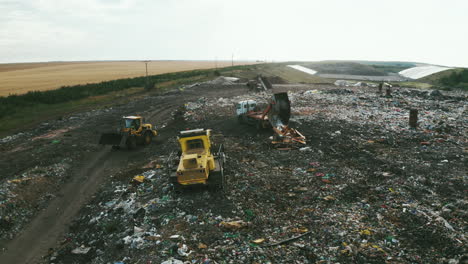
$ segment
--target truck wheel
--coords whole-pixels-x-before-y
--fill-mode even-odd
[[[127,148],[131,150],[131,149],[135,149],[137,144],[136,139],[134,136],[130,136],[130,138],[129,136],[126,142]]]
[[[237,119],[237,120],[239,124],[243,124],[244,122],[243,121],[243,117],[242,116],[238,116]]]
[[[257,121],[255,127],[256,125],[256,128],[257,132],[261,132],[263,129],[262,123],[259,121]]]
[[[148,145],[151,144],[153,136],[151,132],[150,131],[146,131],[148,132],[145,132],[143,141],[144,145]]]
[[[281,141],[281,138],[278,134],[274,133],[273,136],[273,141],[278,141],[276,142]]]

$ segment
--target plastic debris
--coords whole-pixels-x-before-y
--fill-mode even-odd
[[[72,250],[71,253],[76,254],[86,254],[90,251],[91,247],[86,247],[83,245],[79,247]]]
[[[145,176],[139,175],[137,177],[136,175],[133,179],[133,181],[139,183],[143,183],[145,180]]]
[[[241,220],[236,220],[238,221],[234,221],[224,222],[224,221],[220,223],[221,226],[230,229],[240,229],[246,227],[248,224],[245,222]]]
[[[192,252],[191,249],[190,251],[186,244],[182,244],[182,246],[178,248],[178,250],[177,251],[180,256],[184,256],[185,257],[189,256]]]
[[[162,264],[184,264],[184,262],[180,260],[172,258],[163,262],[160,263]]]

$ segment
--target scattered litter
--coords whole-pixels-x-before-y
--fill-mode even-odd
[[[312,148],[308,146],[307,147],[303,147],[298,150],[302,151],[312,151]]]
[[[239,229],[247,226],[248,224],[245,222],[241,220],[237,220],[239,221],[221,222],[220,225],[222,226],[229,229]]]
[[[137,177],[136,175],[133,179],[134,182],[143,183],[145,180],[145,176],[139,175]]]
[[[191,250],[190,252],[187,246],[187,245],[184,244],[180,247],[179,247],[177,251],[179,255],[185,257],[189,256],[192,252]]]
[[[264,238],[259,238],[261,239],[256,239],[252,241],[252,242],[256,244],[260,244],[266,241],[265,240]]]
[[[76,254],[86,254],[90,251],[91,247],[86,247],[83,245],[79,247],[72,250],[71,253]]]
[[[184,264],[184,262],[180,260],[172,258],[170,259],[165,261],[160,264]]]

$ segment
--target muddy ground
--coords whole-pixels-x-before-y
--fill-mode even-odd
[[[347,89],[320,85],[283,85],[275,85],[275,91],[288,91],[293,107],[291,124],[307,137],[307,144],[292,150],[278,150],[270,144],[271,130],[257,131],[252,127],[237,124],[233,106],[238,100],[249,98],[266,101],[270,94],[249,94],[243,85],[202,85],[161,95],[152,95],[129,103],[54,120],[26,133],[2,140],[0,172],[2,176],[0,233],[4,250],[0,262],[11,263],[38,262],[51,263],[161,263],[165,261],[199,263],[465,263],[468,257],[465,238],[467,213],[466,187],[467,119],[466,93],[431,93],[426,91],[403,89],[394,92],[392,97],[383,97],[370,88]],[[175,132],[188,128],[212,128],[217,142],[225,145],[227,185],[225,192],[211,192],[203,188],[193,188],[176,194],[168,181],[164,160],[177,148]],[[96,145],[100,133],[118,124],[119,117],[127,114],[141,114],[158,127],[160,134],[150,146],[131,151],[124,150],[116,151]],[[420,123],[418,129],[410,129],[407,124],[409,107],[420,110]],[[147,180],[141,184],[129,183],[136,175],[144,175]]]

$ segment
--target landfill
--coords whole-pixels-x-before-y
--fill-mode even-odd
[[[313,86],[288,91],[291,102],[291,124],[307,137],[307,146],[292,150],[280,150],[272,147],[269,139],[271,131],[258,131],[246,125],[238,124],[235,115],[235,103],[244,99],[265,100],[271,95],[267,93],[247,93],[236,95],[203,96],[185,103],[183,107],[173,111],[161,132],[177,128],[211,128],[225,147],[227,186],[224,191],[214,192],[202,187],[185,189],[177,193],[170,182],[165,162],[171,153],[178,148],[174,135],[150,150],[149,158],[108,177],[106,183],[74,220],[59,247],[54,248],[44,261],[48,263],[281,263],[467,263],[468,256],[466,236],[468,204],[466,197],[467,176],[466,169],[468,115],[467,94],[460,92],[432,91],[402,88],[393,90],[391,96],[379,94],[376,88],[367,86],[352,86],[344,88],[333,86]],[[408,123],[410,109],[419,109],[418,128],[411,128]]]

